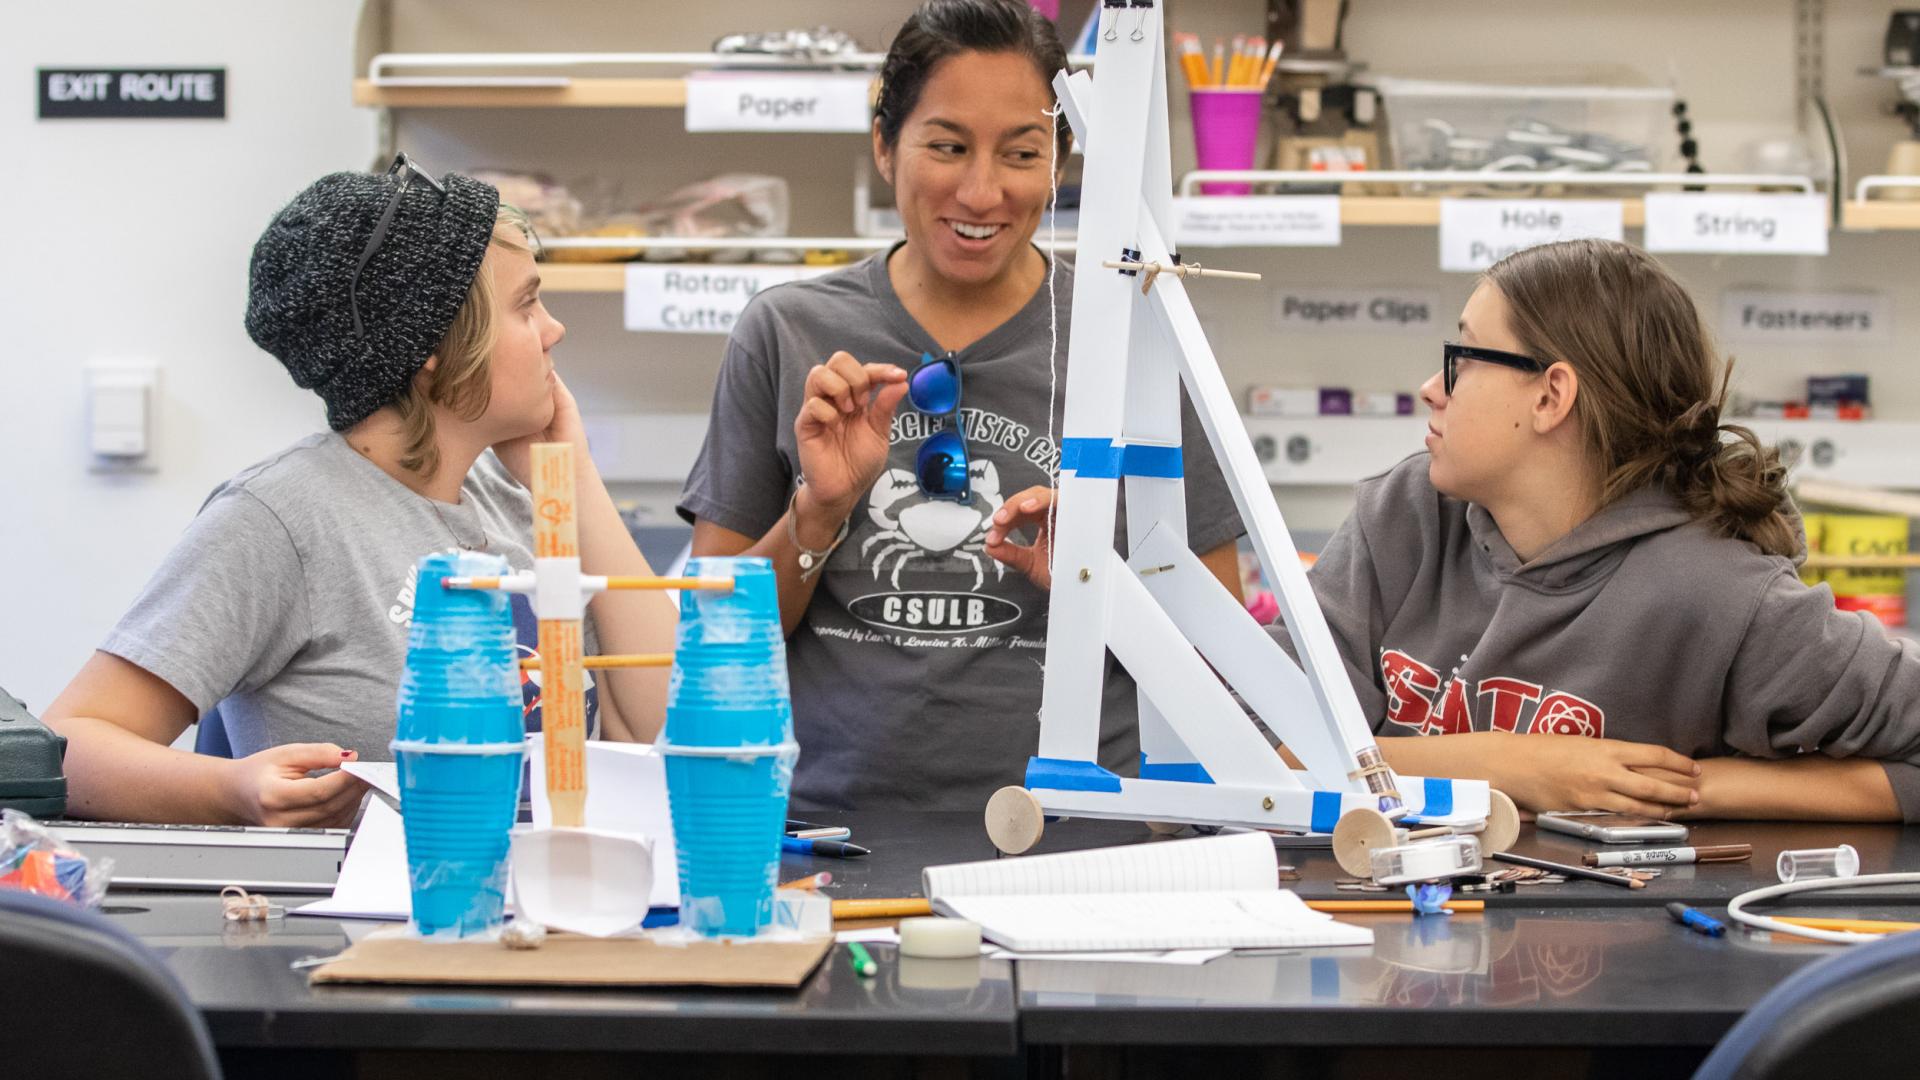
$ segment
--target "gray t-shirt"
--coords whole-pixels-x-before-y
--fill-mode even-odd
[[[1048,288],[1044,285],[1015,316],[954,356],[962,372],[961,421],[972,463],[972,503],[931,500],[920,492],[913,467],[923,438],[951,422],[901,403],[893,425],[890,465],[854,512],[849,535],[829,560],[805,617],[789,640],[788,657],[800,754],[792,796],[799,807],[978,809],[997,787],[1020,783],[1037,741],[1047,614],[1047,595],[982,550],[990,517],[1006,498],[1030,486],[1047,484],[1058,460],[1059,398],[1049,425],[1049,392],[1064,393],[1073,273],[1064,263],[1055,281],[1060,339],[1052,360],[1059,386],[1050,388]],[[757,539],[778,523],[793,489],[799,463],[794,427],[809,370],[840,349],[865,362],[888,362],[913,370],[923,353],[945,353],[899,302],[882,253],[842,271],[763,291],[745,309],[728,340],[705,444],[682,494],[679,512]],[[1184,458],[1191,547],[1202,554],[1237,538],[1244,531],[1197,418],[1183,400]],[[1109,659],[1100,762],[1128,776],[1137,770],[1135,684]]]
[[[488,451],[466,476],[459,505],[434,502],[408,489],[358,453],[338,433],[315,434],[244,471],[217,488],[101,648],[163,678],[204,713],[218,704],[235,757],[289,742],[333,742],[358,752],[363,760],[387,760],[413,605],[415,569],[420,557],[458,545],[504,555],[515,569],[532,569],[530,496]],[[514,595],[513,604],[520,654],[536,656],[537,626],[524,596]],[[522,673],[528,729],[539,729],[538,674]],[[589,731],[597,727],[597,690],[588,689]],[[596,651],[591,616],[583,628],[587,652]]]

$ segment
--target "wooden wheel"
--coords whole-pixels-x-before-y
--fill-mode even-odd
[[[1359,808],[1347,812],[1340,817],[1333,833],[1333,852],[1341,868],[1350,875],[1360,878],[1372,878],[1371,853],[1374,849],[1394,846],[1397,835],[1392,821],[1377,809]]]
[[[1000,789],[991,796],[985,811],[985,826],[990,840],[1000,852],[1010,855],[1019,855],[1031,849],[1040,840],[1044,826],[1044,813],[1038,800],[1026,787],[1008,786]]]
[[[1183,831],[1188,827],[1183,823],[1156,821],[1147,821],[1146,824],[1151,833],[1157,836],[1168,836],[1177,834]]]
[[[1517,839],[1520,829],[1520,819],[1516,804],[1503,792],[1496,789],[1489,789],[1490,805],[1487,821],[1480,838],[1483,859],[1496,852],[1508,851]]]

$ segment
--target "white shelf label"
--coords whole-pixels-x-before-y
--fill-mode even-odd
[[[1273,324],[1276,329],[1291,331],[1351,331],[1396,333],[1431,334],[1440,330],[1438,293],[1432,290],[1363,288],[1327,289],[1281,287],[1274,291]]]
[[[1815,343],[1873,345],[1892,341],[1892,312],[1889,298],[1883,293],[1815,293],[1732,290],[1723,293],[1720,336],[1725,341],[1785,345]]]
[[[828,268],[796,266],[652,265],[638,263],[628,265],[624,303],[626,329],[636,331],[727,334],[750,299],[762,289],[824,273]]]
[[[1618,200],[1530,200],[1442,198],[1439,230],[1440,268],[1444,271],[1479,272],[1517,251],[1553,241],[1587,238],[1622,240],[1624,236],[1622,205]]]
[[[1654,252],[1727,253],[1821,255],[1828,254],[1829,207],[1825,196],[1817,194],[1718,193],[1667,193],[1650,193],[1645,196],[1645,248]]]
[[[1341,242],[1340,200],[1338,196],[1187,196],[1174,198],[1174,234],[1177,244],[1203,246],[1338,246]]]
[[[702,72],[688,76],[685,124],[687,132],[788,132],[803,133],[844,132],[867,133],[870,129],[871,74],[861,73],[754,73]]]

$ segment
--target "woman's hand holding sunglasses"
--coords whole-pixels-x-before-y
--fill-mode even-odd
[[[887,467],[893,414],[907,391],[907,371],[892,364],[862,364],[843,350],[810,371],[805,384],[805,399],[794,425],[808,500],[836,517],[827,527],[836,528]]]
[[[1043,485],[1030,487],[1008,498],[995,513],[985,540],[984,550],[992,558],[1023,573],[1034,585],[1043,590],[1049,590],[1051,583],[1051,517],[1055,494],[1051,488]],[[1034,539],[1031,544],[1015,543],[1011,533],[1026,527],[1033,527]]]

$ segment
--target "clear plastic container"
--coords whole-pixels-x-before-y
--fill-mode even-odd
[[[1782,883],[1827,878],[1849,878],[1859,875],[1859,860],[1856,850],[1849,845],[1843,844],[1835,848],[1791,850],[1781,852],[1777,860],[1776,868],[1779,879]]]
[[[1530,195],[1577,189],[1580,174],[1673,171],[1679,143],[1673,124],[1674,91],[1660,87],[1592,85],[1506,85],[1381,77],[1376,81],[1388,123],[1392,168],[1405,170],[1513,172],[1539,176],[1540,185],[1418,185],[1408,193]]]

